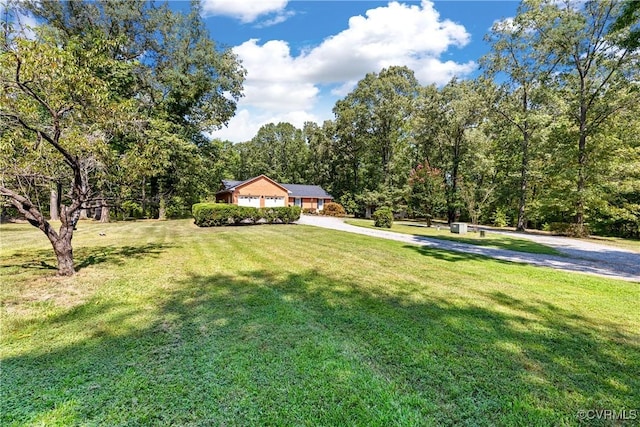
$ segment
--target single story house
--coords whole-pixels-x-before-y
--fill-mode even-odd
[[[319,211],[324,208],[324,204],[333,200],[332,196],[319,186],[315,185],[287,184],[279,184],[265,175],[261,175],[244,181],[222,180],[222,190],[216,193],[216,201],[245,206],[259,207],[298,206],[304,209],[314,209]]]

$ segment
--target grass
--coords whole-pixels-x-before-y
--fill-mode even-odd
[[[391,228],[390,231],[406,234],[456,242],[496,248],[529,253],[563,256],[562,253],[551,247],[526,239],[491,233],[489,233],[484,237],[480,237],[479,233],[472,232],[462,235],[450,233],[448,226],[444,225],[440,229],[419,224],[412,224],[394,223]],[[363,219],[350,219],[345,221],[348,224],[367,228],[378,229],[373,224],[373,220]]]
[[[0,225],[0,273],[2,298],[0,406],[0,425],[319,425],[326,426],[451,425],[578,425],[578,410],[640,408],[640,289],[637,284],[551,270],[305,226],[265,226],[198,229],[189,221],[105,223],[82,222],[74,240],[79,271],[74,278],[53,278],[55,260],[42,233],[27,225]]]
[[[622,249],[625,249],[640,253],[640,240],[636,239],[626,238],[613,237],[597,236],[591,236],[588,238],[583,240],[594,243],[602,244]]]

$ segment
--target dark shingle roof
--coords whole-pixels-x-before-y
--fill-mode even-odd
[[[314,185],[288,184],[280,184],[285,188],[290,191],[289,197],[300,197],[319,198],[332,199],[334,198],[330,195],[323,189],[320,186]]]
[[[229,190],[247,181],[226,180],[222,180],[223,186],[224,186],[223,190]]]

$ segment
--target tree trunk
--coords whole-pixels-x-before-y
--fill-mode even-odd
[[[50,220],[54,221],[58,221],[60,219],[59,214],[59,199],[57,189],[53,188],[52,187],[50,194]]]
[[[586,179],[587,153],[586,149],[587,139],[587,108],[585,105],[581,105],[580,112],[580,123],[578,147],[578,167],[577,188],[576,209],[575,222],[577,227],[576,232],[578,235],[582,236],[587,234],[584,229],[584,211],[586,183]]]
[[[71,230],[66,233],[61,233],[61,237],[57,240],[52,242],[52,243],[57,260],[58,274],[60,276],[71,276],[75,274],[73,254],[73,249],[71,244],[72,232]]]
[[[162,221],[166,220],[166,205],[165,196],[162,194],[160,194],[159,199],[159,213],[158,220]]]
[[[521,148],[522,150],[521,176],[520,185],[520,193],[518,215],[516,231],[525,231],[526,227],[526,210],[528,179],[528,151],[529,135],[526,129],[527,124],[525,122],[525,130],[523,133],[523,140]]]
[[[105,200],[103,199],[101,203],[100,214],[100,222],[103,223],[108,223],[110,220],[109,208],[106,204]]]
[[[79,219],[88,219],[87,209],[81,209],[80,211],[80,215]]]

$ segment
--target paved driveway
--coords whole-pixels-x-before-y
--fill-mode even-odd
[[[558,256],[539,254],[532,254],[455,242],[397,233],[389,231],[359,227],[345,224],[343,219],[339,218],[303,215],[298,222],[299,224],[316,226],[336,230],[392,240],[440,249],[481,255],[502,260],[555,268],[561,270],[578,272],[631,281],[640,282],[640,254],[630,251],[578,240],[551,236],[515,235],[521,238],[531,238],[543,244],[554,247],[567,256]]]

